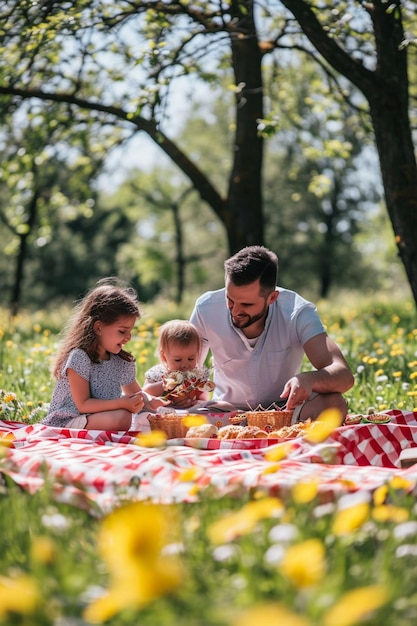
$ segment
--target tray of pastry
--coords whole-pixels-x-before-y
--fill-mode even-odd
[[[290,426],[286,426],[274,431],[267,432],[255,426],[247,426],[236,424],[229,424],[219,428],[212,424],[204,424],[189,428],[184,438],[178,439],[168,439],[169,445],[182,445],[204,449],[254,449],[267,447],[282,442],[302,437],[310,422],[301,422]]]

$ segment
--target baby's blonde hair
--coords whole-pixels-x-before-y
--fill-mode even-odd
[[[197,349],[198,355],[201,351],[201,338],[197,330],[189,321],[176,319],[177,320],[171,320],[165,323],[160,327],[159,332],[158,350],[159,354],[168,352],[170,343],[174,343],[181,346],[188,346],[193,343],[197,343]]]

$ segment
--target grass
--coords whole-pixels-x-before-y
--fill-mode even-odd
[[[346,495],[335,501],[323,500],[314,485],[300,485],[281,500],[250,492],[217,499],[206,490],[197,503],[159,506],[148,503],[128,504],[101,520],[73,507],[55,502],[48,486],[30,496],[7,478],[0,485],[0,512],[2,523],[0,538],[0,624],[36,626],[78,626],[97,623],[125,626],[253,626],[264,623],[292,626],[333,626],[366,625],[407,626],[417,620],[417,598],[415,580],[417,573],[417,511],[414,485],[394,478],[373,494],[362,492]],[[372,406],[380,410],[395,408],[411,410],[417,406],[417,328],[415,307],[410,303],[355,303],[348,306],[319,305],[329,334],[340,344],[355,374],[356,384],[347,396],[351,412],[361,412]],[[0,314],[0,418],[36,423],[46,411],[53,387],[50,372],[64,310],[52,317],[41,313],[21,316],[10,324],[5,313]],[[129,347],[137,357],[138,380],[142,382],[145,370],[155,362],[157,318],[159,312],[140,321]]]

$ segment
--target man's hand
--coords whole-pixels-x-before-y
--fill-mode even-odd
[[[287,400],[286,407],[289,410],[293,410],[304,402],[309,399],[313,391],[312,386],[311,377],[309,372],[305,372],[296,375],[287,381],[281,394],[280,397]]]

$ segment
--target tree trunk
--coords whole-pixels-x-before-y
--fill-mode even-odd
[[[382,89],[378,97],[371,103],[371,114],[374,127],[376,144],[378,150],[387,208],[393,228],[399,255],[404,266],[416,304],[417,301],[417,168],[408,120],[408,116],[398,99],[393,98]]]
[[[326,226],[326,231],[324,235],[322,246],[319,250],[319,267],[320,289],[320,299],[327,299],[331,287],[334,281],[335,250],[336,226],[339,214],[337,203],[338,198],[341,192],[341,187],[337,173],[334,178],[332,192],[330,200],[331,204],[331,210],[323,216]]]
[[[253,1],[242,2],[238,0],[231,4],[231,23],[237,24],[230,34],[233,67],[236,87],[236,128],[233,165],[229,179],[228,200],[228,219],[227,230],[230,254],[245,246],[255,244],[263,244],[263,220],[262,181],[263,139],[258,133],[258,120],[263,118],[263,85],[261,68],[262,56],[259,48],[253,12]]]
[[[179,212],[179,207],[178,203],[174,202],[171,205],[173,216],[175,236],[176,260],[176,271],[177,275],[176,279],[177,287],[175,299],[176,304],[180,305],[183,299],[184,287],[184,278],[186,262],[184,257],[183,246],[183,238],[182,225]]]
[[[37,209],[40,192],[41,191],[37,188],[36,175],[35,173],[35,188],[30,202],[28,208],[28,218],[26,222],[27,230],[19,236],[20,241],[18,254],[16,264],[14,282],[10,302],[10,310],[12,317],[16,316],[19,310],[22,286],[24,275],[24,271],[27,255],[27,248],[28,238],[31,233],[35,223],[37,214]]]
[[[373,21],[379,62],[377,71],[380,80],[365,93],[368,99],[380,164],[387,208],[393,228],[399,255],[403,263],[414,298],[417,305],[417,166],[409,117],[409,87],[407,67],[407,48],[403,46],[404,34],[401,20],[396,16],[396,12],[389,11],[385,3],[377,2],[371,16]]]

